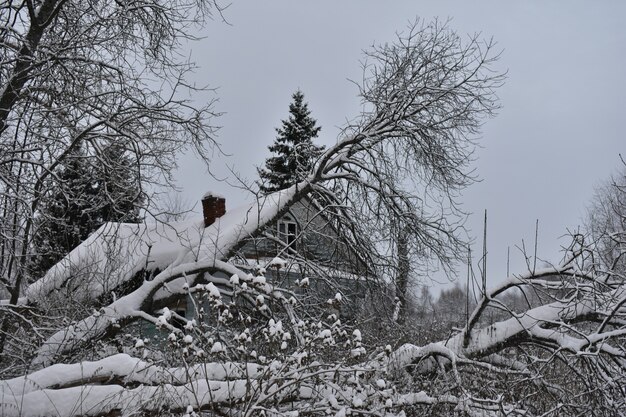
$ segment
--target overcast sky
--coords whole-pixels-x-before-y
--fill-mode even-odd
[[[473,185],[462,195],[463,207],[472,214],[467,222],[473,236],[481,236],[483,211],[488,210],[489,282],[496,282],[506,273],[507,247],[512,248],[511,272],[521,272],[522,265],[515,248],[523,239],[532,246],[536,219],[539,219],[539,254],[555,263],[559,258],[559,247],[568,241],[558,238],[581,223],[595,186],[620,167],[619,153],[625,154],[626,140],[622,132],[626,116],[626,2],[525,1],[521,2],[485,1],[353,1],[235,0],[224,13],[228,25],[217,19],[208,23],[201,40],[191,46],[191,58],[197,62],[196,83],[218,88],[216,110],[226,113],[215,122],[222,127],[217,138],[230,157],[215,157],[211,169],[224,176],[227,163],[249,179],[256,179],[256,166],[262,166],[281,120],[287,117],[292,93],[300,87],[322,129],[319,142],[328,145],[336,142],[340,125],[358,114],[359,102],[355,87],[347,79],[359,79],[362,51],[374,43],[393,41],[394,35],[414,19],[453,18],[450,27],[463,34],[481,32],[484,37],[493,37],[503,51],[498,70],[509,70],[506,85],[499,90],[502,108],[497,117],[486,121],[474,167],[482,182]],[[217,191],[227,196],[227,209],[245,202],[245,194],[211,178],[192,155],[182,159],[177,177],[185,199],[195,203],[207,189]]]

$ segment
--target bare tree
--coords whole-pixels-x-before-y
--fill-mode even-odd
[[[587,216],[586,228],[597,247],[598,262],[605,268],[618,275],[623,279],[626,272],[626,259],[623,254],[626,248],[626,165],[622,165],[621,170],[608,181],[597,188]]]
[[[175,156],[180,150],[193,149],[207,161],[207,149],[213,146],[214,129],[208,123],[212,116],[211,103],[201,109],[190,106],[186,94],[191,88],[185,78],[194,64],[181,60],[178,54],[181,39],[190,39],[192,27],[202,24],[207,14],[221,9],[211,1],[119,1],[28,0],[3,2],[0,9],[0,198],[2,202],[0,220],[0,282],[3,290],[9,293],[9,304],[15,305],[27,279],[32,238],[37,232],[34,219],[38,214],[39,204],[49,191],[46,187],[66,160],[80,147],[89,163],[111,171],[119,161],[112,161],[104,150],[112,142],[132,163],[132,170],[140,178],[141,194],[137,199],[149,210],[151,204],[151,192],[160,185],[171,185],[171,173],[175,165]],[[0,353],[7,335],[9,319],[3,314],[0,337]],[[108,196],[115,208],[115,195]]]
[[[322,161],[322,178],[335,179],[343,189],[343,203],[353,209],[353,216],[369,223],[369,230],[376,235],[376,239],[391,242],[401,233],[407,236],[409,248],[424,258],[436,259],[447,267],[460,251],[459,231],[464,214],[457,210],[456,199],[458,192],[473,181],[469,168],[474,147],[473,139],[485,117],[491,116],[497,108],[495,90],[503,81],[502,74],[494,73],[492,67],[498,56],[493,53],[493,44],[471,36],[464,44],[459,35],[448,29],[447,24],[436,21],[427,26],[413,25],[405,36],[400,36],[397,43],[378,46],[366,54],[363,80],[359,85],[365,111],[358,122],[348,126],[344,133],[351,139],[337,144],[336,156]]]

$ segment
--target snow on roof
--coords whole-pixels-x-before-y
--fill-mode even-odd
[[[221,194],[211,191],[207,191],[207,192],[203,194],[202,199],[205,199],[209,197],[212,197],[226,199],[224,198],[226,197]]]
[[[86,240],[47,272],[44,277],[30,285],[25,292],[27,302],[41,300],[56,290],[82,291],[90,298],[97,297],[114,289],[122,283],[131,279],[142,270],[149,272],[192,262],[202,262],[225,258],[238,242],[254,233],[258,227],[271,221],[286,204],[290,204],[295,194],[295,186],[286,190],[268,195],[251,204],[244,205],[228,211],[213,224],[205,228],[201,219],[172,223],[133,224],[121,223],[108,223],[102,226]]]
[[[146,224],[106,223],[47,272],[44,277],[28,287],[25,293],[28,300],[34,300],[45,296],[55,290],[66,289],[70,291],[80,289],[94,296],[102,295],[107,289],[113,289],[142,270],[152,271],[165,268],[197,243],[203,227],[203,222],[198,220],[166,224],[160,223]],[[70,277],[82,277],[90,279],[74,280],[74,288],[68,288]]]

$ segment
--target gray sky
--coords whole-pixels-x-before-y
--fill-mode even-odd
[[[488,209],[489,282],[496,282],[506,273],[507,247],[511,247],[511,272],[521,272],[522,264],[515,247],[523,239],[532,247],[535,219],[539,219],[539,254],[552,262],[559,259],[559,247],[568,241],[558,238],[580,223],[595,186],[620,167],[619,153],[625,154],[626,142],[621,133],[626,117],[626,24],[626,2],[525,1],[521,2],[485,1],[352,1],[234,0],[224,14],[229,24],[214,20],[207,24],[203,40],[192,45],[191,58],[199,64],[195,82],[218,88],[216,110],[226,113],[216,121],[221,127],[218,140],[230,157],[215,157],[211,169],[219,175],[227,176],[226,165],[231,165],[245,177],[256,179],[255,166],[262,166],[281,120],[287,117],[291,94],[300,87],[314,116],[322,127],[319,143],[333,144],[344,121],[357,115],[359,104],[356,88],[347,79],[359,79],[361,51],[374,43],[393,41],[395,32],[404,29],[412,19],[453,18],[450,27],[462,34],[479,32],[496,40],[503,51],[498,70],[509,70],[505,86],[499,92],[502,108],[497,117],[486,122],[474,166],[481,181],[465,191],[462,200],[464,209],[473,213],[467,222],[473,236],[481,236],[483,209]],[[207,189],[227,195],[227,208],[246,202],[244,193],[212,179],[191,155],[181,159],[177,177],[185,199],[195,203]]]

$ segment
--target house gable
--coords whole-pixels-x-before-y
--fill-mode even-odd
[[[264,234],[260,237],[247,239],[246,243],[240,251],[241,258],[261,264],[267,263],[276,257],[288,259],[292,258],[306,260],[326,269],[363,276],[368,275],[368,270],[364,262],[348,244],[326,213],[307,196],[292,204],[284,215],[267,227]]]

